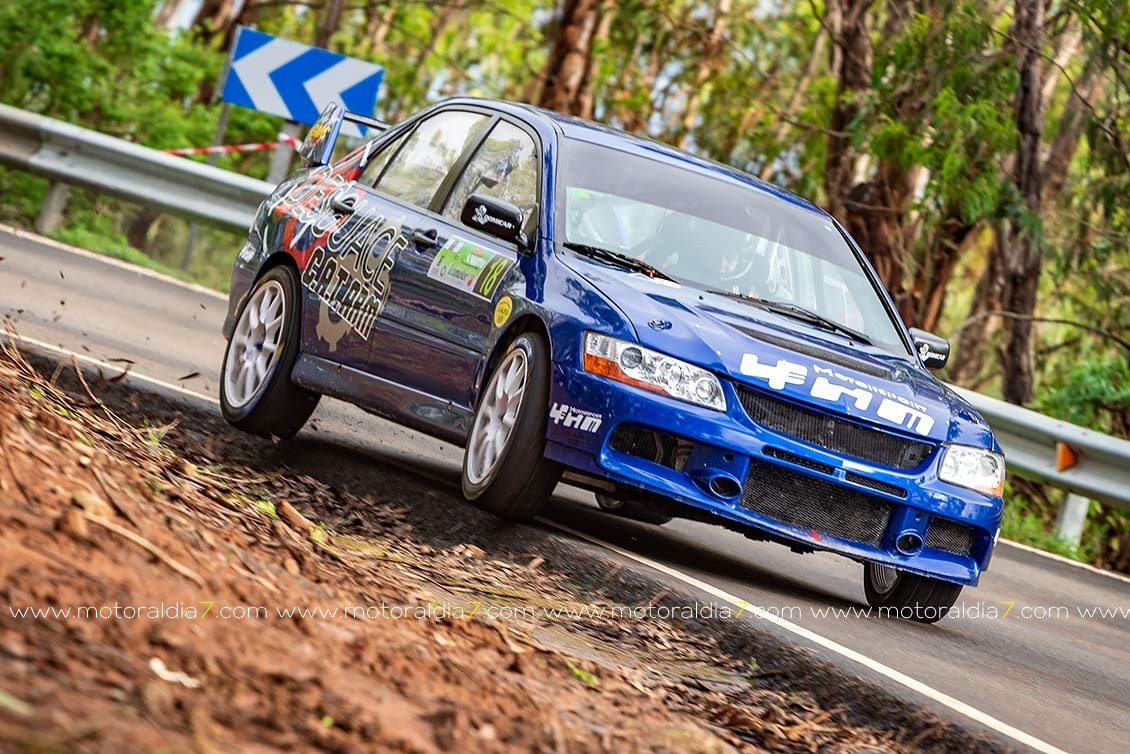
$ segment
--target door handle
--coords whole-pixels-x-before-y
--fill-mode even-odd
[[[427,232],[417,229],[412,232],[411,239],[414,244],[422,250],[434,247],[438,242],[438,236],[437,231],[431,230]]]
[[[331,208],[336,211],[345,214],[352,214],[356,209],[356,198],[352,196],[334,198],[331,202]]]

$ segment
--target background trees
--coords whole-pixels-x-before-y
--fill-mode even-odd
[[[379,115],[395,120],[446,94],[470,94],[518,99],[601,120],[724,161],[813,198],[831,210],[861,243],[888,285],[906,322],[952,336],[957,356],[945,377],[1107,431],[1130,435],[1130,219],[1130,6],[1112,0],[419,0],[14,0],[0,6],[0,100],[161,148],[206,144],[219,110],[211,101],[233,29],[240,23],[377,61],[387,68]],[[88,245],[179,263],[183,226],[106,198],[78,195],[60,235]],[[32,222],[45,186],[29,176],[1,173],[0,220]],[[212,232],[190,273],[219,286],[236,241]],[[272,140],[280,127],[278,120],[236,108],[227,141]],[[1114,559],[1130,545],[1116,516],[1115,536],[1102,538],[1092,555]],[[262,176],[266,156],[226,157],[224,167]],[[1031,489],[1034,511],[1048,501]]]

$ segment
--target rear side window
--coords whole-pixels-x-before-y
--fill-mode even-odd
[[[419,207],[427,208],[452,167],[466,148],[477,136],[489,119],[484,114],[462,111],[446,111],[428,118],[417,126],[378,182],[376,188],[383,193]]]
[[[373,186],[392,157],[396,154],[397,150],[407,136],[407,132],[395,139],[390,143],[382,148],[378,154],[373,157],[363,170],[357,181],[367,186]]]
[[[518,207],[522,213],[523,226],[528,228],[527,224],[536,207],[539,174],[537,149],[532,138],[523,130],[508,122],[500,121],[483,142],[451,191],[443,214],[458,222],[464,203],[473,194],[477,193],[508,202]]]

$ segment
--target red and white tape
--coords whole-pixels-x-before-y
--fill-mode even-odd
[[[222,154],[246,152],[269,151],[273,150],[284,144],[296,149],[302,141],[288,134],[280,133],[278,141],[273,142],[233,145],[226,145],[164,150],[165,154],[184,156],[210,154]]]

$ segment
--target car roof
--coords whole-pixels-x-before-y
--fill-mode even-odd
[[[664,143],[571,115],[531,105],[495,99],[459,97],[446,100],[442,104],[465,102],[487,106],[526,121],[540,121],[542,125],[551,127],[566,138],[597,145],[664,162],[677,162],[684,168],[698,173],[741,184],[759,190],[795,205],[828,216],[825,211],[807,199],[777,185],[763,181],[734,167],[698,156]]]

